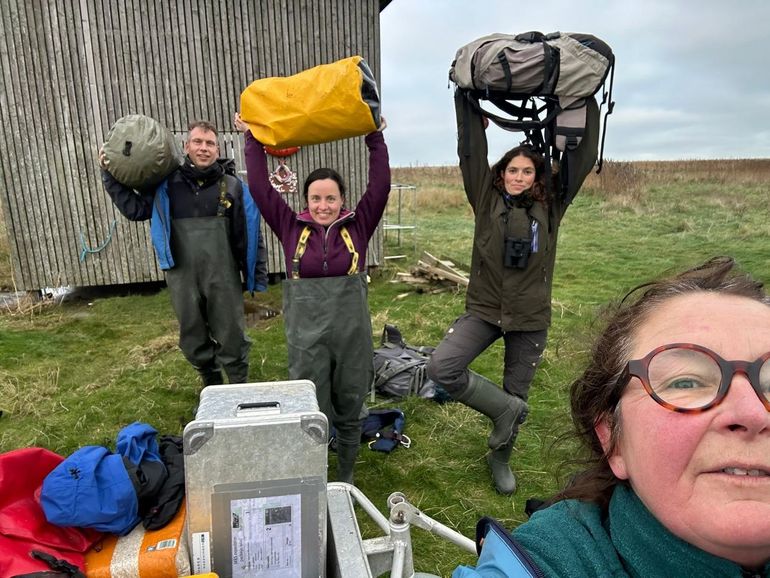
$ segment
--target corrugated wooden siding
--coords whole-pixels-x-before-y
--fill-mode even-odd
[[[379,77],[379,11],[382,3],[375,0],[68,0],[3,0],[0,12],[0,133],[5,148],[0,158],[0,197],[12,248],[16,281],[21,290],[50,286],[124,284],[162,279],[149,238],[149,224],[129,222],[114,208],[102,186],[96,161],[97,151],[116,119],[135,112],[156,118],[178,136],[184,136],[189,120],[204,118],[217,124],[224,153],[242,161],[242,137],[232,129],[232,116],[239,104],[240,92],[255,78],[290,75],[310,67],[360,53]],[[367,180],[367,153],[362,137],[303,149],[286,162],[302,178],[317,166],[337,168],[348,181],[352,205],[359,199]],[[272,273],[284,270],[280,248],[273,234],[268,235]],[[379,230],[369,248],[369,265],[381,263],[382,236]],[[103,251],[83,254],[84,247],[95,249],[107,243]]]

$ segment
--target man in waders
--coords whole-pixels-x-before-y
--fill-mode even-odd
[[[160,267],[164,270],[173,308],[180,325],[179,345],[186,358],[199,372],[204,385],[224,384],[223,369],[230,383],[248,383],[248,355],[251,343],[245,332],[241,272],[248,291],[265,291],[267,274],[264,245],[259,235],[259,212],[245,184],[235,176],[234,160],[218,158],[217,130],[211,122],[193,120],[188,128],[184,163],[154,190],[134,191],[114,179],[102,152],[100,156],[104,186],[119,211],[129,220],[138,221],[151,219],[151,235]]]

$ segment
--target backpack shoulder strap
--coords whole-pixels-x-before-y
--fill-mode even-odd
[[[426,358],[426,359],[432,355],[436,348],[432,346],[415,346],[405,343],[404,342],[403,348],[407,350],[420,355]]]
[[[422,359],[417,359],[401,364],[394,364],[386,361],[387,366],[386,369],[376,375],[375,382],[375,388],[386,382],[393,377],[403,372],[426,363],[426,360]]]

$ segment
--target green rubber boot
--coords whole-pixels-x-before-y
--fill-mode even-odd
[[[470,371],[468,386],[461,394],[454,396],[455,399],[489,417],[493,423],[493,428],[488,440],[489,449],[497,450],[511,443],[518,430],[518,426],[525,421],[528,411],[528,406],[522,399],[507,393],[493,382],[482,376]]]
[[[513,441],[510,443],[490,452],[486,458],[491,471],[496,490],[501,494],[506,495],[512,495],[516,490],[517,485],[516,479],[510,468],[510,458],[513,447]]]

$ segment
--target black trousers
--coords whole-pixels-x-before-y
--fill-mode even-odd
[[[497,340],[503,337],[505,349],[504,362],[503,385],[506,392],[527,401],[530,387],[537,367],[541,361],[547,338],[547,329],[529,332],[512,331],[504,332],[497,326],[471,314],[467,313],[458,318],[447,331],[444,338],[432,355],[428,367],[428,375],[434,381],[440,384],[451,394],[463,393],[468,384],[468,365]]]

